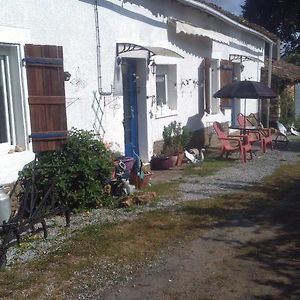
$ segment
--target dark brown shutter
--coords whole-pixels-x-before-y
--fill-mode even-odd
[[[64,78],[63,59],[63,50],[61,46],[39,45],[25,44],[25,59],[27,75],[30,114],[31,122],[31,136],[33,144],[33,151],[36,152],[59,150],[66,139],[67,131],[66,109],[65,100]]]
[[[211,87],[210,89],[211,76],[210,72],[211,62],[210,58],[206,57],[203,61],[204,75],[204,88],[205,106],[205,111],[208,113],[210,113],[211,101]]]
[[[221,88],[226,85],[230,83],[232,83],[233,75],[233,65],[231,61],[225,60],[221,60],[220,65],[220,84]],[[231,107],[232,103],[232,100],[227,98],[221,98],[220,104],[221,108],[227,107]]]

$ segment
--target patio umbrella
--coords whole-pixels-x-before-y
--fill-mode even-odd
[[[254,81],[250,81],[244,80],[246,81],[237,81],[224,86],[212,96],[218,98],[233,98],[231,99],[238,98],[236,99],[244,98],[245,100],[244,111],[244,115],[246,115],[246,99],[268,99],[277,97],[277,94],[270,88],[265,84],[260,82]]]
[[[274,98],[278,95],[270,88],[265,84],[260,82],[253,81],[249,81],[245,80],[246,81],[237,81],[224,86],[218,91],[213,95],[213,97],[218,98],[238,98],[263,99]]]

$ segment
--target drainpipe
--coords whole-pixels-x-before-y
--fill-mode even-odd
[[[269,43],[269,52],[268,69],[268,87],[272,88],[271,87],[272,69],[272,65],[273,49],[273,43]],[[266,122],[266,126],[269,127],[270,115],[270,99],[267,99],[267,109]]]
[[[103,91],[102,84],[102,75],[101,56],[101,49],[100,30],[99,21],[98,4],[98,0],[95,0],[94,3],[95,24],[96,36],[96,44],[97,64],[97,71],[98,87],[98,91],[101,97],[102,96],[107,96],[112,95],[112,85],[111,87],[111,91],[107,92]]]

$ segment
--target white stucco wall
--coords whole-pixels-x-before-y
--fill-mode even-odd
[[[98,2],[99,29],[101,44],[101,63],[103,91],[110,92],[115,82],[116,72],[120,72],[116,63],[116,43],[124,42],[147,46],[161,46],[175,51],[185,58],[154,57],[156,62],[162,64],[177,64],[177,112],[171,116],[162,118],[146,117],[148,138],[142,141],[147,143],[145,158],[151,158],[153,141],[161,139],[163,127],[175,119],[187,125],[192,129],[198,129],[205,126],[207,122],[216,120],[223,121],[225,116],[221,113],[203,116],[203,91],[203,82],[199,81],[201,70],[201,62],[204,57],[208,57],[220,59],[228,59],[230,53],[255,56],[262,60],[264,56],[264,43],[262,39],[255,37],[197,10],[178,4],[174,1],[144,1],[136,0],[130,1],[108,0]],[[96,30],[95,25],[94,0],[45,0],[41,1],[33,0],[12,0],[8,1],[0,0],[1,5],[0,16],[0,26],[25,30],[27,34],[18,42],[3,37],[0,29],[0,43],[19,43],[22,47],[25,43],[62,45],[64,50],[64,69],[72,74],[71,80],[65,84],[66,92],[68,127],[74,127],[86,129],[93,129],[93,125],[98,126],[95,112],[97,105],[94,95],[98,88],[97,81]],[[115,93],[101,98],[101,106],[104,110],[103,123],[105,130],[105,140],[113,143],[115,148],[123,149],[124,145],[123,118],[123,100],[120,91],[122,87],[119,80],[119,87],[115,86]],[[190,36],[182,33],[176,34],[174,29],[167,24],[167,17],[173,17],[187,21],[197,26],[204,26],[230,36],[233,41],[228,45],[216,42],[204,37]],[[152,110],[150,96],[155,95],[155,85],[154,76],[149,75],[146,79],[145,95],[137,101],[146,101],[139,105],[149,112]],[[252,62],[244,62],[245,70],[242,74],[245,78],[255,80],[259,79],[259,64]],[[255,102],[249,105],[249,112],[253,112],[257,107]],[[189,84],[183,85],[187,80]]]

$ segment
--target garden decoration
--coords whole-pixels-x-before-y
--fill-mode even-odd
[[[275,139],[274,138],[276,148],[282,149],[286,148],[289,143],[289,139],[287,134],[288,132],[287,128],[280,122],[278,121],[276,122],[278,130]]]
[[[0,226],[0,267],[5,267],[7,260],[6,254],[9,247],[17,243],[19,244],[22,238],[28,235],[37,233],[43,231],[44,238],[47,238],[47,230],[46,219],[59,214],[65,214],[66,220],[66,225],[69,226],[70,222],[70,208],[60,199],[58,199],[55,190],[55,183],[53,178],[47,178],[48,184],[46,188],[41,189],[37,183],[41,180],[45,180],[46,179],[39,176],[38,168],[36,164],[38,159],[36,155],[32,169],[27,164],[25,167],[26,171],[31,173],[30,177],[25,176],[22,171],[9,196],[11,197],[16,194],[19,200],[19,205],[16,211],[11,214],[7,221],[5,219]],[[17,186],[21,186],[21,192],[16,193]],[[36,228],[36,224],[41,224],[41,227]]]
[[[132,169],[131,168],[129,183],[133,185],[137,188],[140,189],[144,189],[149,183],[152,174],[144,171],[143,167],[143,163],[141,158],[136,154],[134,152],[135,160]]]
[[[124,161],[120,160],[115,165],[114,178],[109,179],[104,187],[104,189],[107,195],[111,196],[120,197],[133,193],[134,186],[131,186],[128,181],[130,175],[127,170],[126,163],[125,165]]]

